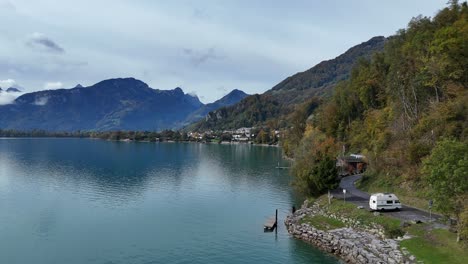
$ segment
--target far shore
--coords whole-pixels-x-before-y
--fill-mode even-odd
[[[250,145],[266,147],[280,147],[280,145],[278,144],[262,144],[256,143],[249,141],[249,142],[227,141],[215,142],[195,141],[185,140],[181,141],[169,140],[155,141],[143,140],[121,139],[117,140],[107,139],[102,139],[102,140],[118,142],[125,142],[152,143],[190,143],[211,144],[232,145]],[[101,139],[99,138],[89,138],[92,139]]]

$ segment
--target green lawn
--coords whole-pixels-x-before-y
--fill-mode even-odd
[[[414,224],[404,229],[400,226],[401,220],[392,217],[381,215],[375,215],[367,210],[363,209],[358,209],[356,205],[350,203],[346,203],[341,200],[333,200],[330,206],[328,202],[326,195],[324,195],[315,200],[320,206],[335,214],[358,220],[362,225],[369,225],[376,222],[384,227],[386,235],[390,237],[396,237],[401,236],[407,231],[413,238],[401,241],[400,245],[406,249],[419,260],[423,261],[425,264],[432,263],[464,264],[468,263],[468,249],[466,245],[456,242],[456,234],[444,229],[433,229],[429,224]],[[346,224],[338,220],[321,216],[315,216],[311,217],[305,217],[301,222],[308,223],[317,228],[323,230],[329,230],[344,227]]]
[[[316,228],[321,230],[325,230],[326,231],[344,227],[346,226],[344,223],[338,220],[331,218],[319,215],[314,215],[316,216],[307,216],[302,219],[301,220],[301,224],[303,223],[307,223]]]
[[[386,236],[392,237],[404,236],[404,232],[400,227],[401,220],[395,218],[381,215],[375,215],[371,212],[365,209],[358,209],[357,206],[351,203],[346,203],[341,200],[332,200],[331,206],[328,206],[328,201],[326,195],[317,199],[317,201],[321,207],[326,207],[329,212],[343,216],[351,219],[355,219],[359,221],[361,225],[365,225],[369,226],[373,223],[379,224],[385,229]]]
[[[468,263],[468,248],[464,247],[463,244],[456,242],[456,234],[444,229],[431,229],[427,224],[411,225],[407,230],[414,237],[410,239],[402,241],[400,245],[405,248],[419,260],[421,260],[426,264],[437,263],[458,264],[456,263],[464,264]]]

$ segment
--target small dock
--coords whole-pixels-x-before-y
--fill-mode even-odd
[[[289,169],[289,167],[287,166],[280,166],[280,164],[278,161],[278,166],[277,164],[276,169]]]
[[[264,232],[271,232],[278,228],[277,227],[278,211],[278,210],[276,209],[275,217],[267,220],[264,225]]]

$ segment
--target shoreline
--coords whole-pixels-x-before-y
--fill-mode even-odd
[[[336,256],[347,263],[403,263],[408,264],[417,263],[416,259],[405,250],[400,248],[399,244],[399,240],[386,238],[383,231],[377,225],[370,227],[363,227],[351,219],[340,218],[343,222],[347,223],[346,227],[337,228],[326,231],[322,230],[302,221],[305,217],[323,216],[331,217],[316,203],[309,207],[307,199],[300,209],[294,213],[287,216],[284,222],[289,234],[295,238],[309,243],[323,251]]]
[[[31,137],[27,136],[23,137],[19,136],[20,137],[0,137],[0,141],[2,139],[68,139],[72,138],[77,139],[82,139],[101,140],[114,142],[137,143],[190,143],[209,144],[232,145],[249,145],[265,147],[275,147],[279,148],[282,147],[278,144],[259,144],[251,142],[237,142],[233,141],[229,142],[224,141],[220,142],[208,142],[192,141],[188,140],[184,141],[166,140],[159,141],[141,140],[121,139],[117,140],[109,139],[94,137],[83,137],[65,136],[61,137],[57,136],[43,136]]]

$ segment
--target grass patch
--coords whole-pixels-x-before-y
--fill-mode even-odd
[[[387,237],[393,238],[404,235],[404,231],[400,228],[401,220],[392,217],[381,215],[375,215],[367,210],[363,209],[358,209],[357,206],[351,203],[346,203],[340,200],[332,200],[331,204],[332,205],[328,206],[328,201],[326,196],[321,196],[317,201],[321,207],[328,207],[327,210],[331,213],[343,216],[350,219],[354,219],[358,221],[362,225],[369,226],[373,224],[373,223],[381,225],[384,229]]]
[[[309,225],[313,226],[318,229],[326,231],[345,227],[347,226],[342,222],[336,219],[331,218],[319,215],[316,215],[311,217],[307,216],[302,219],[301,220],[301,224],[304,223],[311,224]]]
[[[407,228],[408,233],[416,237],[400,242],[402,247],[404,247],[419,260],[421,260],[425,263],[452,263],[457,264],[468,263],[468,252],[467,248],[463,246],[463,244],[456,242],[456,234],[444,229],[432,229],[426,224],[420,224],[418,225],[413,225]]]
[[[426,190],[422,188],[415,191],[413,187],[409,189],[404,187],[406,186],[397,181],[401,178],[394,177],[393,175],[381,175],[374,173],[366,172],[361,179],[356,182],[356,187],[361,190],[371,193],[378,193],[380,192],[384,193],[386,192],[395,193],[404,204],[407,205],[424,210],[429,210],[428,205],[428,198],[423,198],[426,194]],[[434,210],[433,208],[433,213],[441,213]]]
[[[401,241],[400,246],[405,248],[418,259],[427,264],[434,263],[463,264],[468,263],[468,249],[466,244],[456,242],[456,234],[444,229],[435,229],[428,224],[414,224],[404,229],[400,226],[401,220],[385,215],[375,215],[367,210],[363,209],[358,209],[356,205],[339,200],[333,199],[331,205],[328,205],[328,200],[326,195],[317,198],[316,203],[325,208],[331,213],[359,221],[363,225],[370,226],[373,224],[379,224],[384,228],[386,236],[393,238],[404,235],[407,231],[413,238]],[[346,224],[338,220],[321,216],[305,217],[303,221],[323,230],[328,230],[345,226]],[[339,223],[330,223],[335,220]]]
[[[310,198],[307,198],[308,204],[310,207],[316,200],[316,199],[312,197],[308,197]]]

